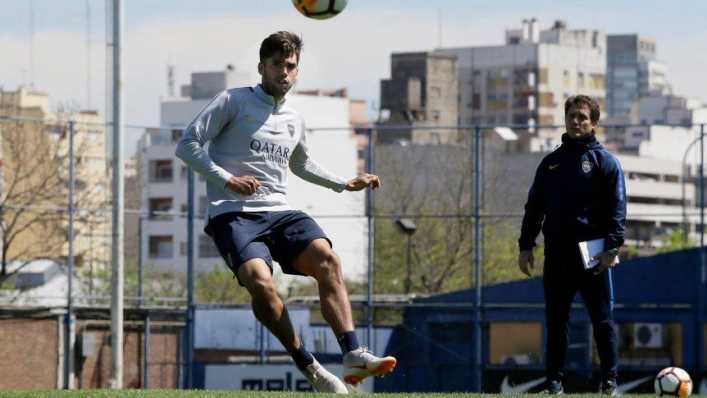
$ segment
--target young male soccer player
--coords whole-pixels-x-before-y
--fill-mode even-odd
[[[359,345],[355,334],[349,299],[343,280],[341,264],[324,232],[307,214],[291,209],[286,198],[288,167],[296,175],[310,182],[337,191],[359,191],[369,186],[374,189],[380,186],[379,178],[368,173],[347,181],[324,170],[308,156],[303,118],[287,105],[285,96],[297,79],[302,40],[293,33],[281,31],[270,35],[262,42],[258,70],[262,78],[260,86],[226,90],[214,98],[187,128],[177,147],[177,156],[206,178],[209,218],[206,231],[213,239],[225,262],[251,295],[254,314],[280,341],[289,352],[296,364],[318,392],[347,393],[347,389],[340,379],[326,370],[303,345],[294,330],[285,307],[272,281],[272,262],[277,260],[285,273],[311,276],[318,282],[322,314],[337,337],[343,353],[344,381],[356,385],[368,376],[388,374],[395,367],[396,359],[392,357],[377,357]],[[211,142],[207,151],[203,148],[206,142]]]

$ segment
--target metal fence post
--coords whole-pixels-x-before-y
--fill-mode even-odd
[[[368,225],[368,256],[367,279],[367,320],[366,341],[368,345],[372,347],[372,331],[374,318],[373,297],[374,293],[373,289],[374,281],[375,241],[374,208],[374,190],[368,189],[366,199],[366,210]],[[376,134],[375,130],[371,128],[368,132],[367,165],[367,172],[373,174],[375,170],[374,156],[375,157],[374,149]]]
[[[699,179],[700,223],[700,262],[698,284],[698,301],[696,318],[697,328],[696,332],[697,342],[697,359],[696,363],[698,379],[697,384],[699,390],[702,379],[704,378],[705,346],[704,341],[705,307],[705,283],[707,279],[707,264],[704,243],[704,221],[705,216],[704,207],[705,203],[704,192],[704,130],[705,124],[700,124],[700,156]]]
[[[480,215],[481,195],[481,128],[477,124],[474,131],[474,219],[474,269],[475,291],[474,320],[474,387],[477,392],[483,391],[483,384],[481,356],[481,337],[482,329],[481,324],[482,320],[481,307],[482,296],[481,291],[482,287],[481,280],[481,213]]]
[[[74,383],[74,363],[75,321],[73,311],[73,284],[74,262],[74,223],[75,209],[74,202],[75,180],[74,139],[75,126],[74,121],[69,121],[68,129],[69,139],[68,158],[69,156],[68,223],[68,229],[67,238],[68,242],[67,273],[68,284],[67,289],[67,304],[64,325],[65,329],[64,338],[65,349],[64,350],[64,388],[68,390],[73,389]]]
[[[187,329],[186,360],[187,364],[185,383],[187,389],[193,389],[193,359],[194,337],[194,245],[195,241],[194,236],[194,193],[195,189],[194,172],[190,166],[187,173],[187,192],[188,196],[187,201],[187,315],[187,320],[186,325]]]

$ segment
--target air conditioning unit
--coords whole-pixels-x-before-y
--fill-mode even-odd
[[[663,333],[664,325],[657,323],[635,323],[633,327],[633,346],[636,348],[662,348],[664,345]]]

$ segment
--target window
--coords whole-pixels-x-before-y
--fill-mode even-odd
[[[474,93],[472,96],[472,109],[475,110],[480,110],[481,108],[481,97],[479,93]]]
[[[172,142],[175,143],[179,141],[181,139],[182,135],[182,130],[180,129],[173,129],[171,130],[172,138]]]
[[[201,196],[199,197],[198,208],[198,212],[197,216],[201,217],[205,217],[206,215],[207,210],[209,202],[206,196]]]
[[[158,235],[154,236],[149,236],[149,257],[151,258],[160,259],[173,258],[173,237],[170,235]]]
[[[653,368],[665,366],[682,366],[683,360],[682,324],[678,322],[665,323],[647,322],[638,322],[634,323],[622,323],[618,324],[619,332],[619,364],[621,365]],[[593,350],[593,362],[598,365],[598,358],[595,350]]]
[[[199,240],[199,258],[211,258],[220,256],[219,252],[213,241],[209,236],[200,233]]]
[[[536,82],[536,76],[534,72],[529,72],[528,75],[528,80],[527,82],[530,87],[535,86]]]
[[[571,78],[570,71],[566,70],[564,70],[563,73],[563,84],[565,88],[570,88],[571,86]]]
[[[438,110],[433,110],[431,113],[431,117],[433,121],[439,121],[440,119],[441,112]]]
[[[682,199],[662,198],[652,197],[638,196],[628,195],[627,199],[629,203],[640,204],[662,205],[675,206],[682,206]]]
[[[187,252],[188,246],[187,242],[182,241],[181,243],[180,241],[180,256],[185,257],[183,256],[187,256]]]
[[[605,87],[605,75],[601,74],[590,74],[590,88],[600,89],[604,89]]]
[[[542,107],[555,107],[554,94],[555,93],[550,92],[546,92],[544,93],[540,93],[539,96],[539,106]]]
[[[554,119],[553,115],[540,115],[539,118],[539,125],[548,127],[554,125]]]
[[[543,359],[543,334],[541,322],[494,322],[490,324],[489,333],[490,337],[489,348],[490,363],[495,365],[516,366],[524,366],[541,364]]]
[[[540,68],[539,71],[539,83],[542,84],[547,84],[549,81],[549,76],[548,69],[546,68]]]
[[[164,160],[154,160],[150,161],[149,166],[149,181],[157,183],[166,182],[171,182],[173,176],[172,159],[166,159]]]
[[[161,212],[170,212],[172,209],[172,205],[173,199],[170,197],[162,197],[158,198],[149,198],[149,219],[154,220],[171,220],[171,215],[165,214],[158,214]]]

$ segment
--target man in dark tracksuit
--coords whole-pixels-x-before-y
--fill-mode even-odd
[[[613,288],[610,268],[618,263],[618,251],[624,240],[626,205],[623,171],[617,159],[596,141],[595,132],[600,112],[597,103],[587,96],[580,95],[568,98],[565,104],[565,121],[567,132],[562,137],[562,145],[541,161],[529,193],[519,241],[519,267],[528,277],[533,266],[533,249],[536,238],[542,227],[545,243],[545,260],[543,276],[546,310],[546,367],[548,383],[547,393],[563,394],[562,379],[568,341],[568,321],[571,304],[577,292],[581,294],[591,319],[601,365],[602,378],[600,392],[615,396],[618,358],[616,329],[613,320]],[[578,242],[604,238],[604,251],[600,256],[600,265],[585,271],[579,252]]]

